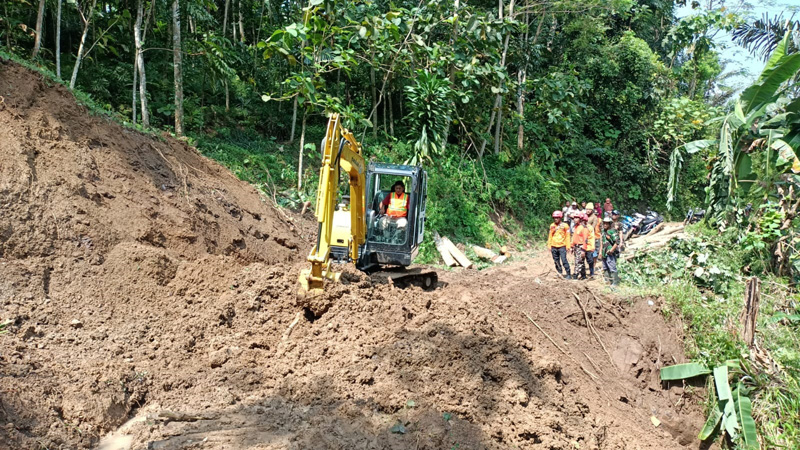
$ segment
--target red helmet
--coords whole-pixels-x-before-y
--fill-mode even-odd
[[[588,221],[588,217],[587,214],[583,213],[582,212],[579,216],[579,219],[582,221]]]
[[[555,218],[562,218],[563,216],[563,215],[562,211],[557,211],[559,210],[552,212],[552,217]]]

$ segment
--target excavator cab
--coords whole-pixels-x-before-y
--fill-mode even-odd
[[[366,210],[367,235],[365,244],[356,265],[359,269],[367,272],[386,265],[409,266],[419,250],[419,246],[423,239],[427,190],[427,173],[419,166],[373,163],[368,164],[366,179]],[[405,186],[405,193],[409,196],[407,216],[404,221],[389,217],[381,212],[381,203],[392,192],[392,188],[397,181],[402,181]]]

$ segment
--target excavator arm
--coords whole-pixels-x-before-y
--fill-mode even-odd
[[[323,289],[325,279],[337,281],[340,274],[332,272],[329,267],[333,227],[333,218],[337,203],[339,178],[342,170],[349,175],[350,193],[351,235],[348,245],[350,259],[358,260],[360,246],[364,244],[366,236],[365,203],[365,161],[361,153],[361,146],[350,131],[342,127],[340,115],[334,113],[330,116],[325,136],[322,143],[322,160],[315,212],[319,227],[317,242],[307,258],[312,267],[302,271],[299,278],[301,289],[307,292]]]

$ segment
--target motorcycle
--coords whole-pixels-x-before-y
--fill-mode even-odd
[[[683,223],[684,225],[696,223],[704,219],[705,214],[705,210],[701,209],[692,209],[690,208]]]
[[[658,225],[664,221],[664,217],[653,211],[647,211],[646,214],[636,213],[632,216],[626,216],[623,222],[623,231],[626,240],[635,234],[640,235],[645,235],[649,233]]]

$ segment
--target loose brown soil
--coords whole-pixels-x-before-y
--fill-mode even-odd
[[[551,263],[542,255],[483,271],[440,272],[441,287],[433,292],[382,285],[348,267],[343,283],[300,305],[296,300],[297,276],[309,246],[299,227],[261,199],[255,190],[181,142],[167,136],[149,137],[88,114],[62,86],[51,86],[39,76],[12,63],[0,61],[0,321],[10,320],[9,332],[0,336],[0,448],[29,449],[328,449],[678,449],[699,447],[694,439],[703,421],[699,409],[680,386],[661,386],[657,368],[683,359],[681,336],[644,298],[621,303],[598,286],[560,281],[547,271]],[[523,313],[528,314],[559,347],[555,346]]]

